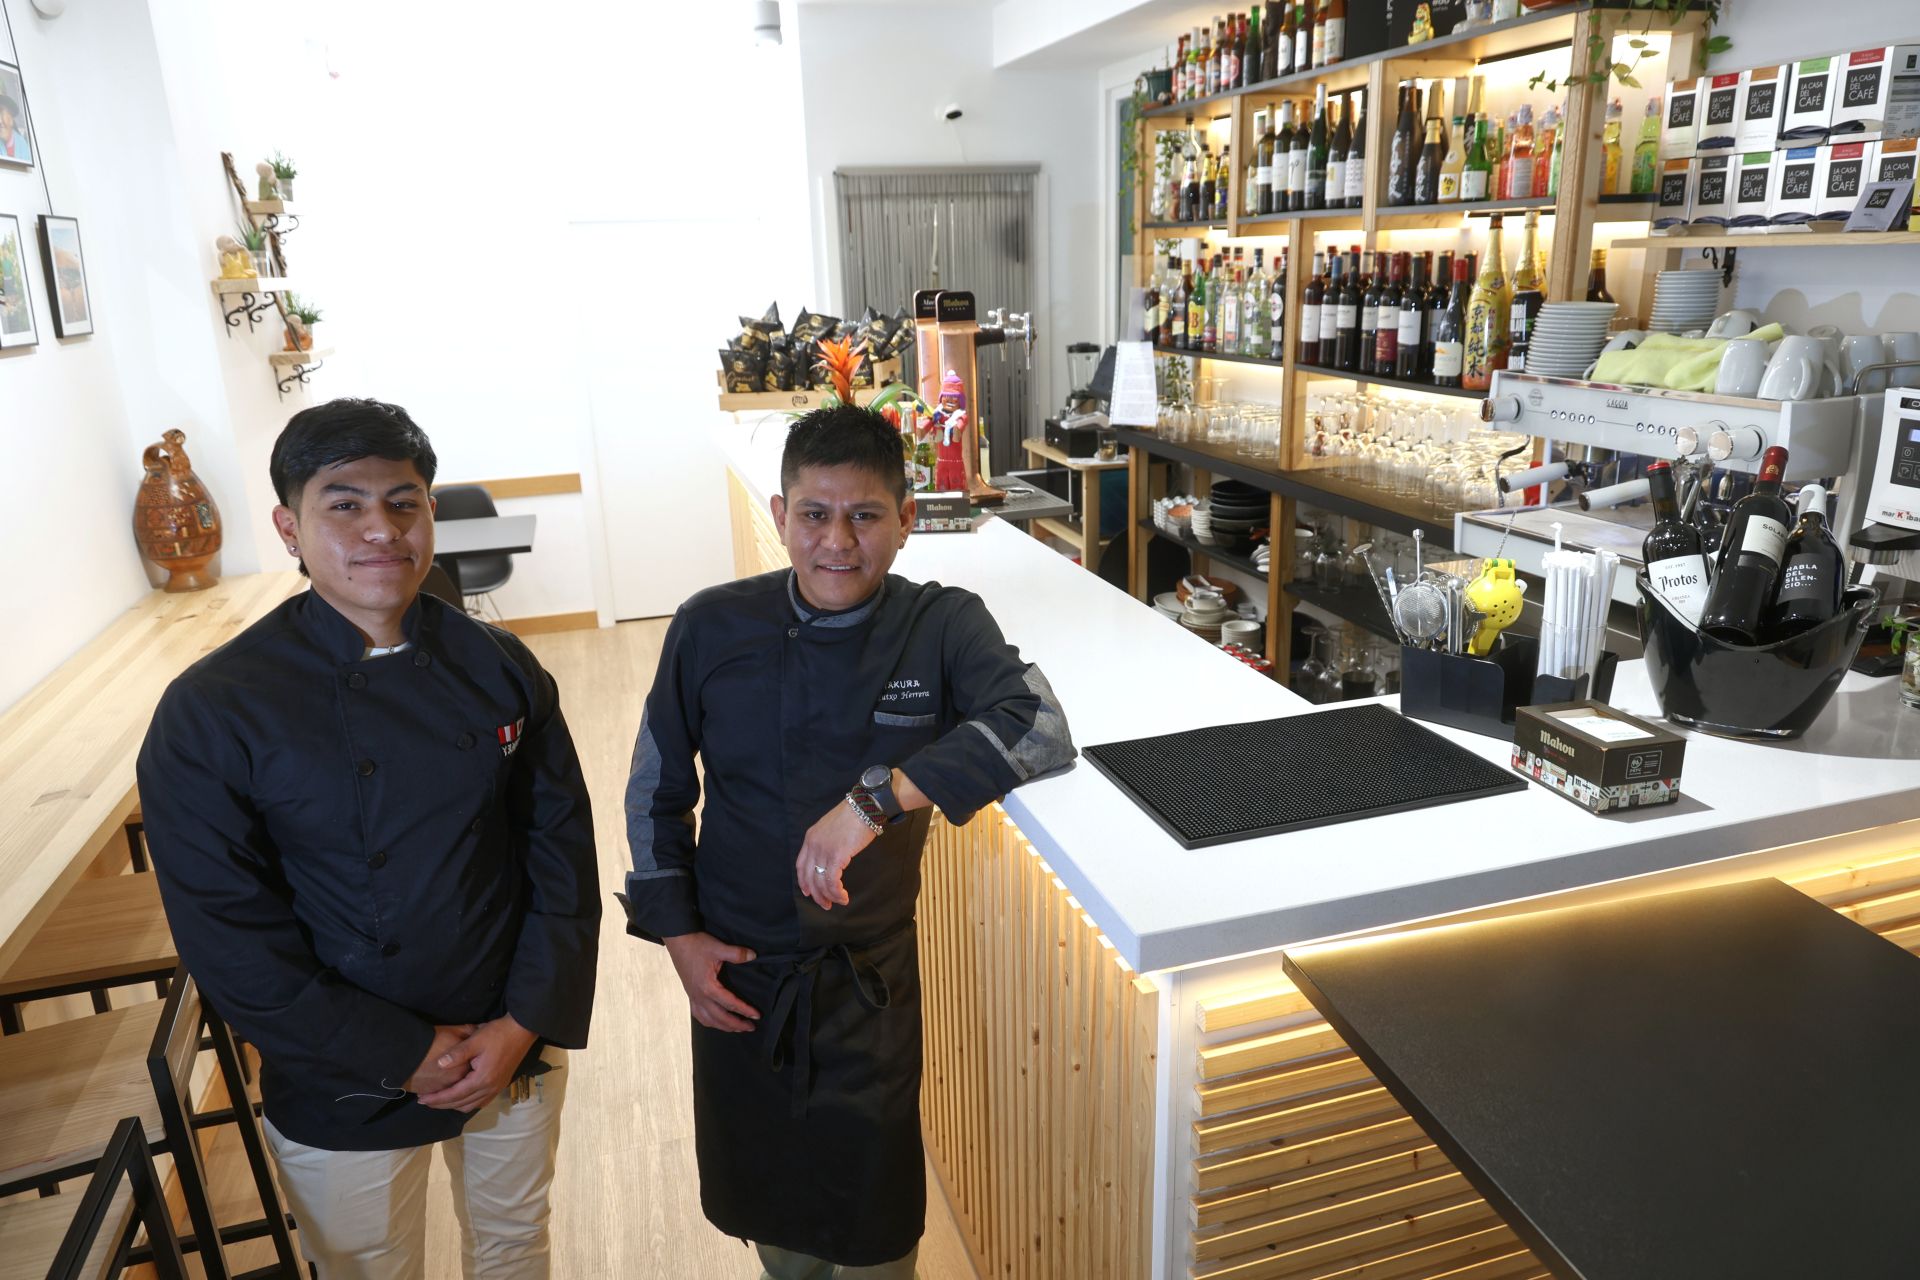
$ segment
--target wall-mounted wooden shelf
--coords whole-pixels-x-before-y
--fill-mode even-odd
[[[334,347],[317,347],[299,351],[279,351],[271,353],[268,358],[271,365],[282,367],[294,367],[304,365],[318,365],[324,358],[334,354]]]
[[[1485,398],[1487,392],[1462,388],[1444,387],[1422,382],[1385,377],[1323,366],[1301,364],[1296,366],[1296,372],[1307,377],[1341,379],[1398,390],[1429,394],[1437,396],[1480,400]]]
[[[277,351],[269,354],[269,363],[275,374],[276,390],[282,398],[297,385],[305,385],[313,373],[322,367],[326,358],[334,354],[333,347],[317,347],[299,351]]]
[[[1158,354],[1184,356],[1206,360],[1259,365],[1280,369],[1284,367],[1284,360],[1228,353],[1197,351],[1168,346],[1156,346],[1152,349]]]
[[[1858,248],[1920,245],[1920,231],[1872,232],[1813,231],[1809,232],[1787,232],[1688,234],[1619,238],[1611,242],[1614,248],[1672,249],[1679,250],[1714,248],[1817,248],[1850,247]]]
[[[255,295],[296,292],[291,277],[245,277],[241,278],[218,278],[211,281],[212,293],[221,297],[247,294]]]
[[[1403,228],[1435,228],[1453,225],[1467,218],[1488,216],[1494,213],[1523,213],[1529,210],[1537,210],[1548,216],[1553,214],[1558,197],[1531,197],[1522,199],[1449,202],[1429,205],[1383,206],[1378,211],[1378,221],[1384,229]]]
[[[268,217],[296,217],[298,212],[294,203],[276,199],[274,200],[249,200],[244,202],[245,211],[250,215]]]

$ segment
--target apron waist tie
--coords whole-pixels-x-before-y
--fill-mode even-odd
[[[805,1115],[811,1083],[811,1023],[815,978],[823,965],[836,960],[845,965],[860,1003],[876,1013],[890,1007],[890,992],[884,977],[867,957],[870,951],[904,930],[905,925],[858,949],[843,943],[799,953],[757,957],[754,963],[780,966],[766,1025],[768,1036],[766,1054],[769,1069],[777,1073],[792,1066],[790,1114],[797,1119]]]

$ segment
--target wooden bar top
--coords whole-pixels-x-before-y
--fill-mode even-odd
[[[134,807],[135,761],[157,699],[176,674],[241,631],[305,585],[295,571],[229,577],[206,591],[176,594],[152,591],[0,717],[0,972],[9,967],[59,899]]]

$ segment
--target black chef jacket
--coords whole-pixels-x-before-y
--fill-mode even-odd
[[[722,981],[763,1015],[753,1032],[731,1034],[692,1024],[696,1139],[704,1212],[724,1232],[850,1266],[878,1265],[909,1253],[924,1230],[925,1187],[918,1109],[922,1049],[914,913],[928,811],[902,816],[852,861],[843,877],[851,902],[825,912],[799,892],[794,865],[807,830],[832,809],[869,765],[899,766],[955,824],[1034,775],[1068,763],[1075,754],[1064,717],[1043,676],[1007,644],[981,599],[964,590],[888,576],[874,597],[854,610],[825,615],[805,607],[785,570],[703,591],[685,604],[672,621],[636,745],[626,807],[634,871],[626,878],[630,932],[653,939],[701,930],[757,953],[754,962],[723,967]],[[705,801],[697,836],[693,813],[702,800],[696,754],[704,767]]]
[[[219,1014],[260,1050],[265,1114],[287,1138],[327,1150],[382,1150],[423,1145],[458,1135],[468,1116],[421,1106],[400,1091],[429,1049],[435,1025],[485,1022],[509,1013],[546,1043],[584,1048],[594,988],[599,913],[593,824],[582,774],[552,680],[521,641],[423,593],[403,619],[411,650],[367,659],[360,632],[312,590],[294,597],[177,677],[161,699],[138,759],[138,783],[152,858],[179,953]]]

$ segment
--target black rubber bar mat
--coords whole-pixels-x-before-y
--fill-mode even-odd
[[[1184,847],[1190,849],[1527,789],[1524,780],[1386,707],[1369,704],[1086,747],[1082,753]]]

